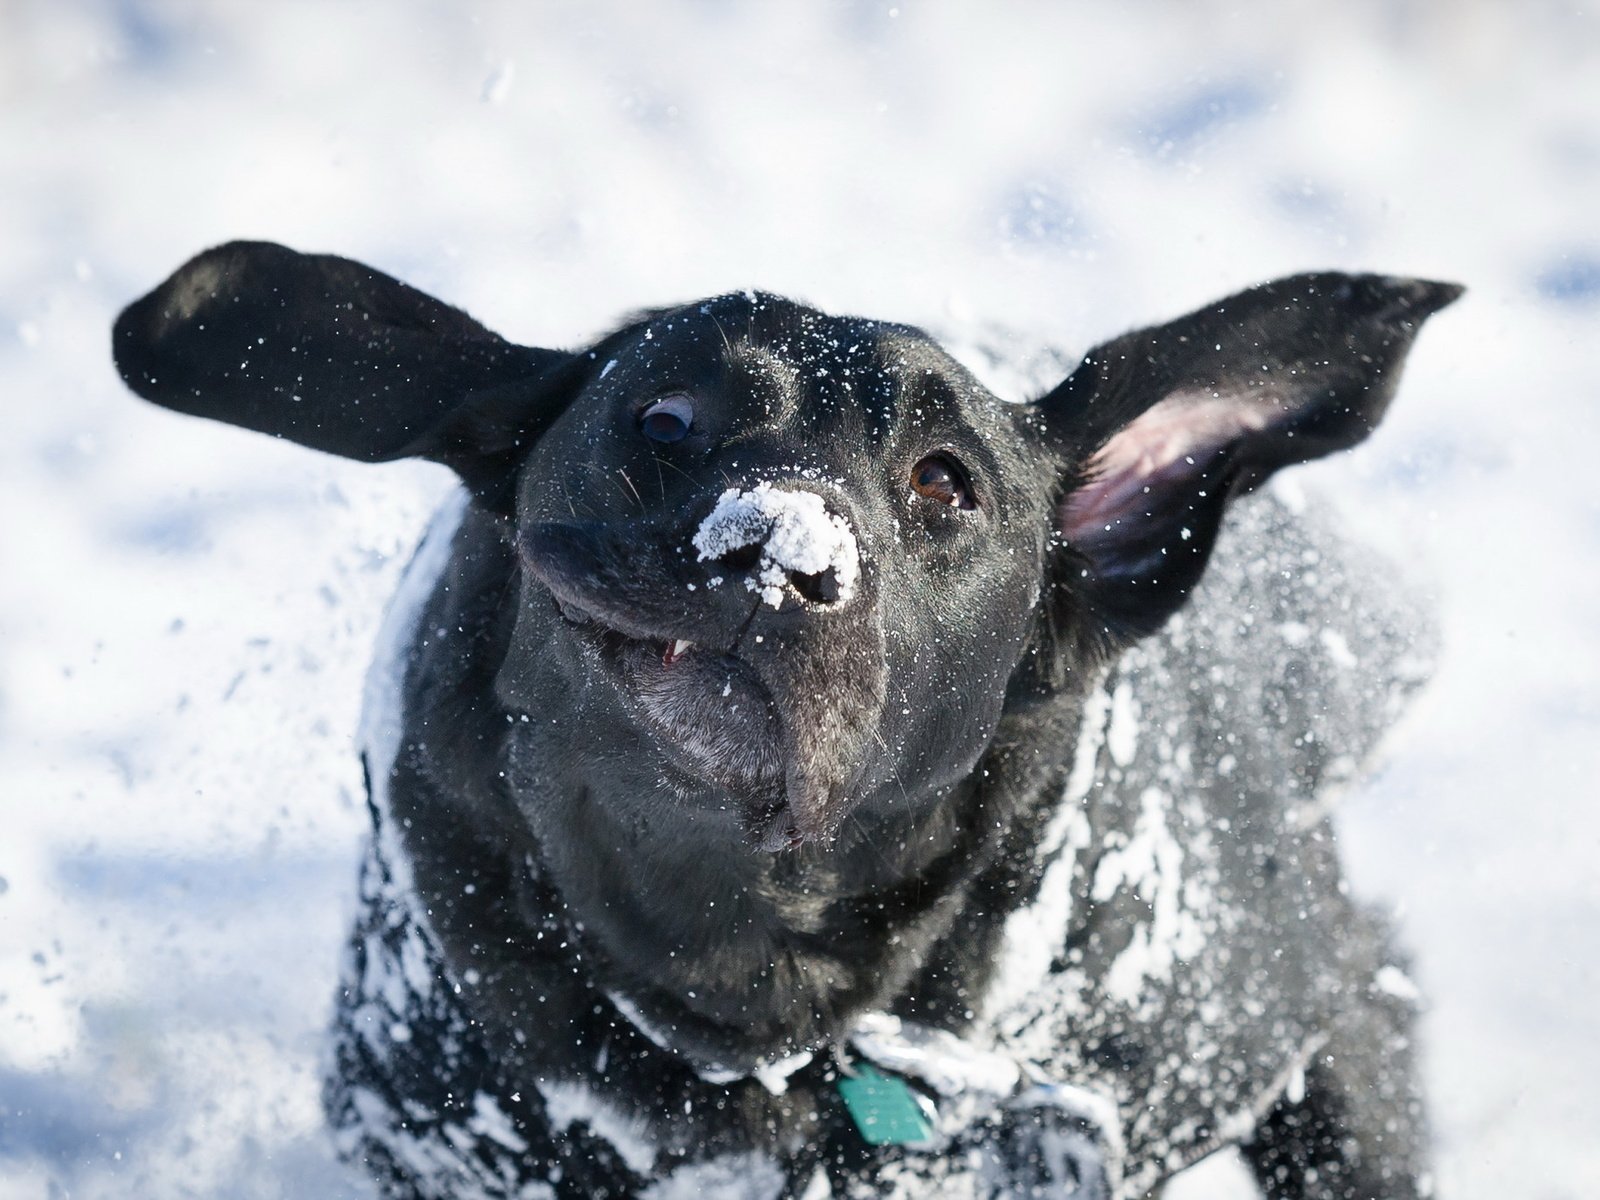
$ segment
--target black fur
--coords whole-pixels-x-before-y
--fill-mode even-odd
[[[1219,1145],[1243,1141],[1271,1196],[1417,1196],[1425,1186],[1423,1135],[1384,933],[1345,899],[1319,794],[1355,767],[1410,686],[1401,619],[1342,579],[1343,550],[1272,505],[1250,504],[1253,537],[1183,618],[1233,500],[1281,467],[1355,444],[1380,420],[1417,327],[1460,289],[1378,276],[1296,275],[1100,347],[1036,403],[1002,404],[922,332],[746,293],[651,313],[574,354],[512,346],[458,312],[358,263],[238,242],[203,254],[121,315],[113,347],[128,385],[158,403],[368,461],[424,456],[455,469],[472,496],[424,548],[389,685],[394,726],[368,743],[376,834],[340,1017],[329,1107],[345,1147],[392,1195],[625,1195],[668,1184],[742,1194],[958,1194],[1140,1195]],[[902,1017],[910,1039],[942,1029],[1028,1073],[1005,1096],[943,1095],[934,1148],[870,1147],[844,1112],[836,1083],[871,1051],[860,1031],[875,1012]],[[763,531],[742,545],[695,549],[724,490],[753,505],[759,483],[826,514],[850,545],[814,570]],[[693,407],[681,440],[647,437],[640,414],[666,395]],[[912,487],[930,460],[959,493]],[[813,1054],[780,1085],[773,1063]]]

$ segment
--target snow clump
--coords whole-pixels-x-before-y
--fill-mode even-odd
[[[851,598],[859,573],[858,547],[848,523],[828,511],[821,496],[809,491],[783,491],[763,481],[750,491],[731,488],[722,493],[710,514],[702,521],[692,540],[702,562],[744,547],[760,545],[761,556],[755,572],[745,581],[748,589],[759,593],[761,599],[774,608],[780,607],[790,571],[813,576],[833,570],[839,602]]]

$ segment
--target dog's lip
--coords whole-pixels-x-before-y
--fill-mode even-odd
[[[579,603],[552,591],[552,597],[556,608],[566,625],[593,641],[610,637],[657,648],[662,655],[664,664],[671,665],[682,659],[691,649],[732,658],[732,648],[723,649],[689,638],[680,637],[674,632],[645,631],[641,626],[622,626],[612,619],[603,617]]]
[[[643,637],[619,629],[580,604],[556,596],[556,606],[566,624],[599,652],[614,686],[622,693],[628,705],[663,736],[664,749],[674,752],[670,723],[650,707],[628,682],[627,655],[660,660],[652,669],[670,677],[675,664],[691,651],[712,660],[722,660],[731,670],[726,688],[731,688],[736,670],[747,698],[775,710],[761,676],[732,652],[690,642],[688,650],[673,651],[686,640],[653,635]],[[740,818],[748,844],[757,852],[774,853],[797,850],[806,845],[828,841],[832,830],[805,827],[784,793],[784,771],[781,766],[767,775],[749,775],[737,782],[739,790],[749,793],[741,807]],[[771,750],[779,753],[782,742],[781,728],[774,727]],[[698,776],[705,772],[689,765],[689,773]]]
[[[756,851],[772,853],[797,850],[809,844],[826,844],[838,833],[836,824],[804,815],[808,806],[797,807],[788,793],[791,786],[784,748],[792,741],[786,726],[789,719],[775,703],[767,681],[757,667],[730,650],[655,634],[642,636],[620,629],[580,604],[556,596],[556,605],[565,622],[600,651],[601,658],[607,661],[612,682],[630,708],[661,736],[662,748],[675,758],[673,737],[682,730],[660,714],[641,696],[625,661],[629,653],[653,660],[650,669],[658,678],[672,679],[676,664],[690,652],[724,664],[731,674],[725,687],[731,687],[735,671],[748,698],[764,705],[773,713],[770,750],[779,756],[774,771],[731,780],[724,776],[717,780],[743,794],[741,818],[747,841]],[[689,774],[704,778],[706,772],[689,767]]]
[[[767,685],[756,668],[730,650],[654,632],[642,634],[638,625],[623,628],[576,601],[553,593],[555,606],[569,632],[593,651],[604,676],[622,699],[626,710],[650,733],[667,758],[690,777],[718,784],[738,798],[737,813],[746,841],[757,851],[774,852],[797,847],[805,839],[784,796],[783,726]],[[717,721],[704,718],[706,699],[727,700],[742,726],[747,753],[743,761],[705,749]],[[690,717],[674,703],[662,703],[662,690],[681,686],[691,702],[683,707],[700,710]]]

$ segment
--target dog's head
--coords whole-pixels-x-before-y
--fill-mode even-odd
[[[451,308],[357,262],[238,242],[200,255],[122,314],[113,337],[118,366],[131,388],[160,404],[367,461],[423,456],[453,468],[485,509],[504,517],[521,565],[517,630],[496,687],[509,710],[544,711],[558,695],[595,691],[684,791],[721,798],[754,843],[771,849],[828,836],[855,809],[935,796],[971,771],[1006,710],[1086,681],[1111,652],[1162,625],[1201,575],[1228,500],[1281,467],[1355,444],[1380,420],[1418,325],[1460,292],[1455,286],[1374,276],[1301,275],[1253,289],[1171,323],[1125,336],[1093,350],[1061,385],[1031,404],[1004,404],[918,329],[827,314],[765,294],[730,295],[645,316],[574,354],[512,345]]]

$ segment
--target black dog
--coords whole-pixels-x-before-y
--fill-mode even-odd
[[[918,329],[823,314],[767,294],[732,295],[646,315],[574,354],[510,345],[456,310],[350,260],[240,242],[202,254],[120,316],[113,346],[127,384],[157,403],[371,462],[414,456],[447,464],[466,486],[430,531],[403,585],[368,695],[367,765],[376,831],[340,1014],[328,1105],[344,1150],[394,1195],[1144,1195],[1215,1148],[1239,1143],[1270,1196],[1409,1197],[1427,1193],[1423,1132],[1409,1067],[1407,986],[1378,926],[1345,897],[1320,793],[1353,771],[1417,676],[1393,602],[1364,594],[1338,545],[1271,501],[1239,506],[1246,534],[1197,590],[1230,501],[1281,467],[1358,443],[1381,418],[1418,325],[1460,292],[1455,286],[1374,276],[1296,275],[1099,347],[1036,403],[1003,404]]]

